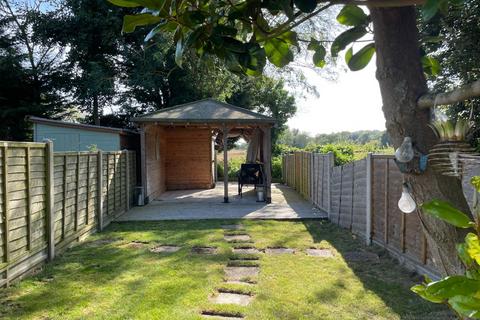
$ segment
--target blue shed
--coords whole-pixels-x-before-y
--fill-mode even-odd
[[[95,147],[100,150],[105,151],[118,151],[126,149],[134,150],[138,148],[139,142],[139,136],[137,132],[131,130],[91,125],[66,122],[30,116],[28,119],[32,122],[34,127],[33,142],[41,142],[47,139],[53,140],[54,151],[58,152],[73,151],[88,151]]]

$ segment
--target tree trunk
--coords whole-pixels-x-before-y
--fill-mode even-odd
[[[430,110],[421,109],[417,108],[417,99],[423,94],[427,92],[427,86],[421,65],[418,38],[418,31],[416,27],[416,15],[414,6],[400,8],[370,8],[375,33],[374,34],[376,47],[377,71],[376,76],[380,85],[387,130],[394,146],[398,147],[406,136],[412,137],[416,149],[426,155],[436,139],[431,129],[427,125],[430,119]],[[435,265],[442,274],[457,274],[463,271],[463,267],[457,256],[455,244],[463,238],[464,232],[449,225],[440,220],[430,217],[417,210]],[[406,175],[405,179],[411,184],[413,195],[417,204],[437,198],[448,201],[461,210],[469,213],[469,208],[462,191],[461,183],[458,179],[439,175],[429,168],[423,175]]]
[[[99,108],[98,96],[95,94],[94,93],[93,100],[93,112],[94,124],[96,125],[100,125]]]

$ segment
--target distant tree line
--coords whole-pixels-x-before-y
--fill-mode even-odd
[[[175,64],[175,49],[170,38],[161,32],[154,36],[160,40],[153,43],[144,43],[145,33],[141,28],[132,34],[121,35],[122,21],[124,14],[136,9],[121,9],[104,0],[59,0],[46,2],[39,0],[0,0],[0,122],[0,140],[25,140],[30,138],[29,124],[24,121],[26,114],[56,119],[64,119],[116,127],[128,127],[130,117],[191,101],[211,97],[275,117],[279,123],[273,133],[274,141],[285,128],[285,123],[296,111],[295,98],[285,90],[283,81],[266,76],[252,78],[231,73],[216,58],[200,59],[193,55],[185,57],[181,68]]]
[[[387,135],[385,131],[375,130],[366,130],[350,132],[346,131],[327,134],[318,134],[314,136],[311,135],[298,129],[288,129],[283,132],[278,141],[279,143],[298,148],[304,148],[312,144],[321,145],[342,143],[363,145],[369,143],[373,143],[382,148],[390,146],[390,143]]]

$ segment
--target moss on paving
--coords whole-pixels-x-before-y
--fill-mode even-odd
[[[134,223],[113,223],[104,232],[93,236],[85,243],[69,250],[38,274],[0,292],[0,318],[11,319],[199,319],[202,310],[218,311],[246,315],[248,319],[441,319],[450,317],[443,308],[425,302],[409,291],[409,287],[418,279],[400,267],[378,248],[368,248],[381,254],[380,262],[348,263],[341,257],[344,252],[366,249],[346,231],[328,223],[316,221],[292,222],[268,221],[241,221],[257,248],[284,247],[304,250],[311,247],[331,249],[335,256],[331,258],[310,257],[301,252],[290,255],[269,255],[259,254],[260,274],[254,287],[248,288],[223,283],[224,269],[232,255],[231,246],[223,240],[224,231],[220,226],[235,221],[190,221]],[[256,296],[248,307],[212,304],[208,299],[218,289],[246,290]],[[148,248],[161,244],[183,246],[176,253],[151,253]],[[190,249],[195,246],[218,246],[218,255],[191,254]],[[145,242],[138,248],[127,245],[133,241]]]

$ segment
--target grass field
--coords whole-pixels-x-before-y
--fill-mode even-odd
[[[0,291],[0,319],[199,319],[202,310],[214,310],[244,315],[249,319],[449,319],[448,313],[443,309],[422,300],[409,291],[409,287],[419,279],[400,267],[379,248],[368,248],[381,256],[379,262],[346,262],[343,256],[346,252],[366,249],[346,231],[326,222],[313,221],[297,222],[257,221],[241,221],[257,248],[276,247],[289,247],[301,250],[292,255],[272,255],[260,254],[260,273],[256,285],[246,289],[254,294],[253,302],[245,307],[212,304],[208,299],[218,288],[223,286],[224,267],[231,255],[231,245],[224,240],[221,225],[232,221],[181,221],[177,222],[115,223],[110,225],[105,232],[93,236],[85,243],[69,250],[39,273],[7,289]],[[330,248],[334,254],[333,258],[310,257],[300,251],[311,247]],[[182,249],[176,253],[164,254],[152,253],[148,249],[157,244],[181,245]],[[193,246],[217,246],[219,251],[218,255],[202,255],[190,253]]]

